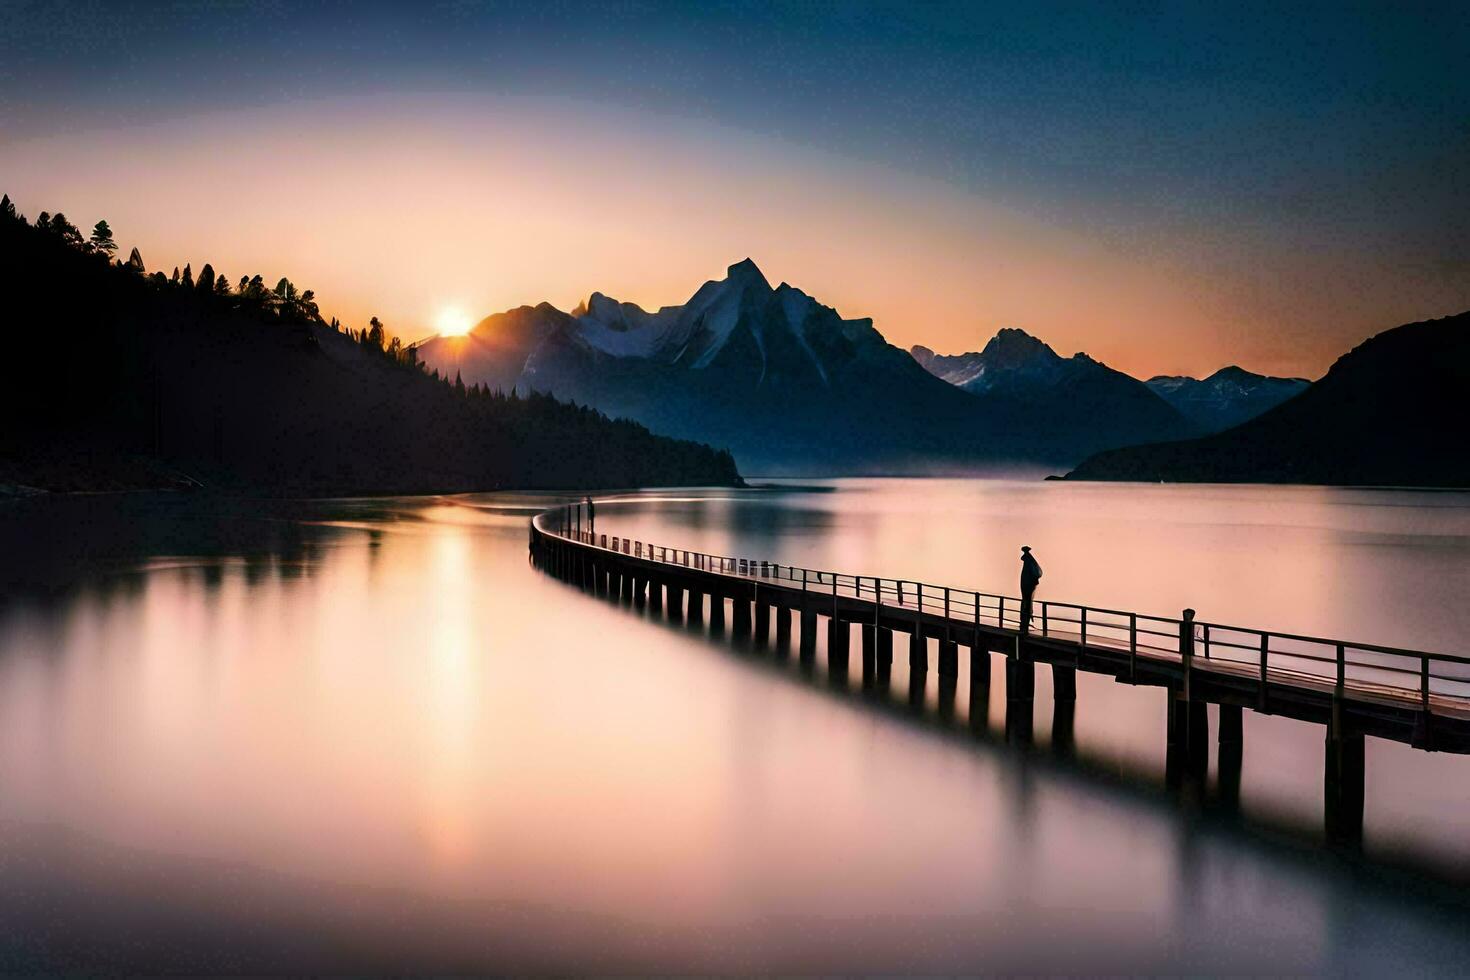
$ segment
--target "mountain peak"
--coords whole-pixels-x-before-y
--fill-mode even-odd
[[[1205,382],[1222,381],[1229,380],[1233,381],[1252,380],[1259,380],[1263,377],[1248,371],[1236,365],[1229,365],[1218,370],[1204,379]]]
[[[1055,352],[1044,342],[1017,328],[1002,328],[985,346],[982,355],[988,366],[997,368],[1016,367],[1044,360],[1048,361],[1059,359]]]
[[[767,290],[771,289],[769,282],[753,260],[747,257],[741,261],[731,265],[727,269],[727,278],[742,285],[757,285]]]

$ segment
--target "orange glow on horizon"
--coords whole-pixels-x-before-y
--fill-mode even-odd
[[[650,308],[685,302],[701,284],[749,255],[775,284],[786,280],[850,318],[867,316],[896,347],[920,343],[944,353],[978,349],[1001,327],[1021,327],[1067,356],[1079,350],[1139,377],[1168,373],[1207,374],[1229,363],[1268,373],[1319,376],[1336,357],[1371,334],[1400,323],[1455,312],[1470,301],[1427,270],[1389,268],[1370,250],[1306,250],[1252,238],[1252,230],[1122,228],[1102,214],[1060,213],[1054,203],[1012,200],[710,124],[548,99],[425,96],[416,98],[348,99],[216,113],[150,125],[66,133],[0,144],[0,172],[23,213],[60,210],[84,226],[105,216],[124,251],[138,245],[149,270],[209,262],[232,278],[259,273],[315,289],[324,313],[360,329],[373,314],[405,341],[432,332],[455,336],[493,312],[546,301],[568,312],[594,290]],[[443,296],[455,295],[458,315],[446,319]],[[1352,291],[1323,286],[1354,281]]]

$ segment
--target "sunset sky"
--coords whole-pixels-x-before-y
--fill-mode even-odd
[[[355,4],[0,4],[0,186],[28,216],[60,209],[79,225],[107,217],[124,249],[138,245],[150,269],[207,261],[229,275],[289,276],[352,326],[376,313],[405,338],[418,339],[448,308],[479,316],[543,299],[568,310],[593,289],[652,308],[677,302],[744,256],[849,316],[870,316],[893,344],[974,350],[1003,325],[1025,328],[1067,355],[1080,349],[1133,374],[1206,373],[1232,361],[1255,370],[1315,377],[1365,336],[1396,324],[1470,309],[1470,5],[1241,5],[1176,3],[1028,5],[645,3],[500,5],[453,1],[408,10]]]

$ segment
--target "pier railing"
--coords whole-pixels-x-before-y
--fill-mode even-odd
[[[1130,658],[1179,659],[1210,669],[1247,676],[1257,674],[1264,684],[1296,683],[1357,700],[1418,701],[1423,712],[1470,712],[1470,657],[1173,617],[1039,598],[1034,601],[1028,636],[1126,652]],[[814,594],[865,601],[879,607],[987,629],[1023,632],[1021,597],[914,581],[815,569],[758,558],[713,554],[600,533],[579,526],[574,507],[538,514],[537,529],[593,548],[649,562],[744,580],[776,584]]]

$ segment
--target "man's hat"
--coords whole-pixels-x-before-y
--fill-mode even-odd
[[[1021,551],[1024,553],[1029,553],[1032,549],[1028,546],[1022,546]]]

